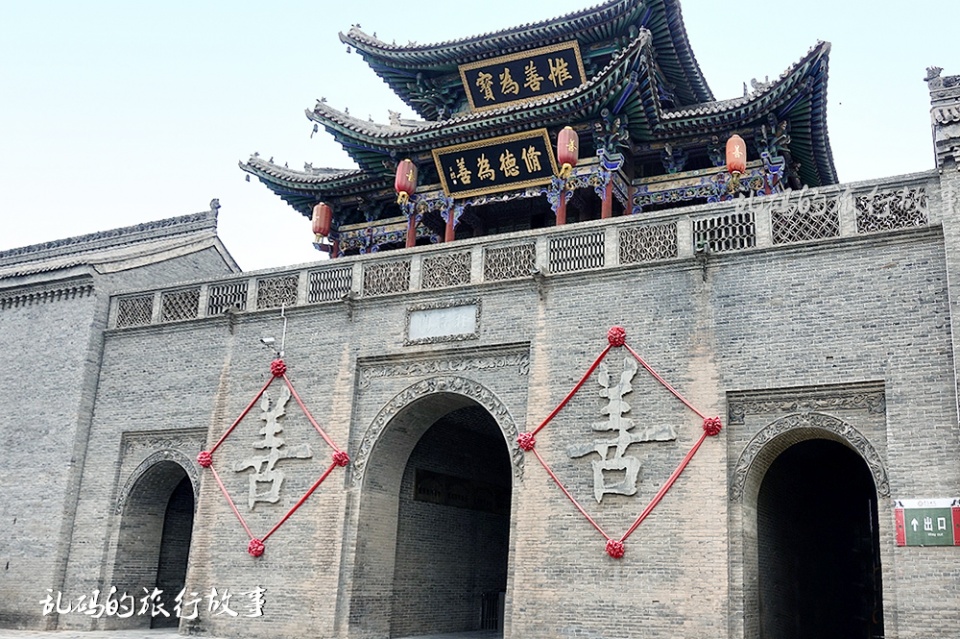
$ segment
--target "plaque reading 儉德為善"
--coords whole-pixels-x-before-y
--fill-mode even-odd
[[[549,183],[557,173],[556,162],[546,128],[534,131],[493,138],[433,150],[433,157],[445,192],[449,197],[459,198],[521,188]]]

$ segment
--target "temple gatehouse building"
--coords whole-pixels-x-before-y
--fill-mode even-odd
[[[677,0],[609,0],[590,9],[474,38],[424,45],[392,45],[355,27],[340,36],[417,115],[376,124],[318,102],[305,115],[347,150],[357,167],[291,169],[253,155],[239,167],[313,222],[317,262],[244,274],[217,237],[217,202],[195,214],[0,252],[0,377],[4,412],[0,560],[0,627],[79,630],[173,626],[185,634],[261,638],[391,639],[434,635],[533,638],[915,639],[953,635],[960,603],[960,436],[956,364],[960,347],[960,77],[926,70],[934,158],[928,172],[841,184],[831,154],[826,110],[830,44],[818,42],[778,77],[729,100],[715,99],[692,51]]]

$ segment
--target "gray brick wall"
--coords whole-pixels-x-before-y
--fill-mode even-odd
[[[4,487],[12,487],[9,497],[0,501],[0,518],[11,532],[0,547],[0,627],[52,628],[57,622],[56,615],[42,616],[40,602],[48,590],[78,597],[79,591],[68,592],[64,585],[71,550],[82,553],[104,535],[102,529],[76,545],[71,542],[85,525],[75,517],[83,472],[89,472],[87,453],[96,436],[90,430],[101,370],[103,331],[107,324],[110,295],[118,290],[143,287],[182,278],[212,277],[231,272],[231,267],[215,249],[198,247],[196,251],[182,250],[157,263],[127,265],[122,270],[103,275],[90,266],[77,266],[0,280],[0,298],[6,298],[0,313],[0,380],[6,391],[0,399],[0,408],[9,420],[0,433],[7,458],[0,476]],[[4,253],[3,262],[44,258],[58,259],[71,248],[52,243]],[[86,250],[114,240],[90,236]],[[88,581],[96,583],[101,565],[89,565]],[[99,496],[98,508],[109,509],[110,490]],[[72,616],[73,623],[89,627],[90,619],[81,614]],[[116,466],[115,448],[105,470]],[[37,266],[33,262],[21,267],[29,272]],[[164,232],[151,228],[146,233],[155,236]],[[136,423],[140,417],[130,417],[130,423]],[[102,523],[103,512],[94,517]]]
[[[437,463],[438,455],[415,449],[430,426],[456,409],[482,407],[496,423],[511,462],[509,542],[505,573],[507,637],[758,637],[756,492],[765,467],[788,444],[814,435],[849,443],[855,430],[887,483],[878,501],[886,635],[902,639],[927,636],[931,620],[951,619],[960,578],[960,557],[950,549],[895,547],[891,499],[958,496],[960,481],[951,288],[958,232],[944,214],[943,225],[707,257],[705,267],[693,258],[528,279],[286,308],[286,359],[289,377],[318,422],[354,461],[347,469],[336,468],[305,504],[268,541],[262,558],[246,554],[248,538],[211,476],[194,462],[197,451],[213,444],[270,378],[271,353],[259,340],[266,335],[280,338],[283,327],[279,309],[106,331],[102,350],[85,351],[90,325],[103,320],[105,304],[85,306],[90,318],[73,360],[95,354],[95,395],[73,398],[74,406],[88,400],[89,436],[67,436],[69,447],[83,439],[82,476],[66,549],[48,544],[67,558],[62,588],[71,595],[148,580],[161,528],[148,526],[154,539],[131,535],[133,514],[147,511],[151,464],[175,464],[200,485],[187,580],[188,591],[230,590],[241,615],[247,612],[239,593],[265,587],[267,604],[262,618],[229,617],[202,609],[195,630],[226,636],[300,637],[306,623],[315,636],[370,639],[417,632],[427,618],[467,619],[489,577],[468,586],[456,579],[480,573],[474,533],[491,530],[472,514],[441,521],[426,504],[410,500],[416,465]],[[626,554],[619,562],[605,555],[604,540],[561,493],[533,455],[519,452],[515,434],[533,429],[561,401],[605,346],[608,327],[623,324],[631,346],[699,410],[724,417],[725,431],[707,440],[664,500],[626,542]],[[632,381],[629,418],[676,429],[676,440],[633,444],[629,450],[641,463],[637,494],[594,497],[591,456],[570,457],[570,448],[606,436],[592,428],[605,404],[595,375],[536,439],[540,455],[611,538],[621,536],[701,434],[701,420],[641,368]],[[249,472],[236,472],[233,463],[255,454],[263,422],[258,404],[214,456],[214,465],[255,535],[263,536],[329,466],[331,453],[292,399],[282,422],[287,445],[310,444],[310,458],[279,462],[285,476],[277,504],[247,504]],[[415,305],[469,302],[481,299],[478,338],[459,342],[407,345],[407,312]],[[751,444],[786,416],[812,411],[825,414],[852,431],[789,432],[743,466]],[[426,578],[411,546],[431,554],[440,539],[468,546],[453,561],[438,561]],[[28,616],[8,624],[39,624],[37,596],[9,578],[6,591]],[[11,432],[5,434],[23,475],[36,465],[36,455]],[[56,309],[52,306],[41,315],[11,315],[21,336]],[[8,386],[31,389],[14,371],[21,358],[10,357],[2,371]],[[37,493],[25,490],[0,516],[23,512]],[[60,627],[85,628],[95,624],[80,614],[62,615]],[[37,550],[27,568],[58,581]],[[468,456],[437,472],[476,474]],[[76,371],[58,382],[72,388],[92,388]],[[607,360],[617,380],[625,353],[615,348]],[[63,496],[47,523],[62,534]],[[52,335],[41,353],[45,363],[60,353]],[[46,386],[26,393],[39,415]],[[186,260],[169,272],[174,280],[196,265]],[[854,399],[865,394],[881,397],[879,407]],[[750,404],[742,418],[732,419],[737,404]],[[445,597],[433,596],[424,582],[438,584]],[[18,414],[16,400],[7,399],[7,414]],[[168,284],[158,267],[154,286]],[[75,308],[53,323],[77,318]],[[173,483],[154,494],[168,499]],[[279,381],[267,391],[276,400]]]

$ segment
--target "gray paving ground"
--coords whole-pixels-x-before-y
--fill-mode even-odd
[[[40,631],[10,630],[0,628],[0,639],[177,639],[179,635],[175,629],[152,630],[79,631]],[[502,633],[495,631],[478,631],[472,632],[445,634],[436,634],[405,638],[408,639],[502,639]],[[216,639],[205,634],[202,639]]]

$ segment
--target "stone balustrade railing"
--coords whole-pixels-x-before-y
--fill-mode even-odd
[[[110,327],[123,328],[200,319],[230,312],[250,312],[496,282],[690,258],[705,255],[800,244],[929,225],[931,212],[953,207],[931,206],[931,201],[955,197],[941,192],[937,173],[923,173],[898,178],[815,189],[661,211],[395,251],[330,260],[294,269],[258,272],[167,289],[114,296],[111,305]]]

